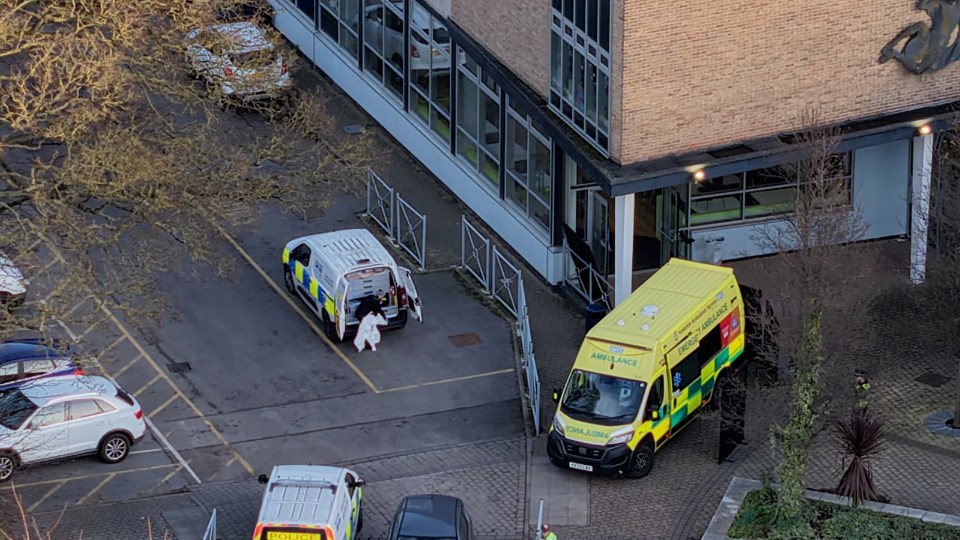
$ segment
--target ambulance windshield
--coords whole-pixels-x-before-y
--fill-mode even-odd
[[[578,370],[573,370],[567,384],[561,408],[564,413],[573,418],[605,425],[614,425],[632,422],[638,414],[640,404],[647,383]]]

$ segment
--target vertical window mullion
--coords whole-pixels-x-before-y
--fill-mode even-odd
[[[449,102],[450,141],[449,148],[452,155],[457,155],[457,147],[456,145],[458,129],[459,85],[458,78],[459,68],[459,47],[451,39],[450,46],[450,67],[448,68]]]
[[[412,84],[409,55],[410,55],[411,9],[411,0],[403,0],[403,11],[404,24],[403,41],[402,68],[403,72],[401,77],[403,82],[403,89],[402,93],[403,109],[405,112],[409,112],[410,85]]]

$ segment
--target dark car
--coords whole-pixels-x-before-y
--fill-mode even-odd
[[[403,499],[394,518],[389,537],[390,540],[468,540],[473,537],[471,521],[461,500],[455,497],[435,494],[409,496]]]
[[[74,360],[71,348],[59,340],[23,339],[3,341],[0,345],[0,391],[18,387],[26,382],[40,378],[74,374],[83,375],[82,367]]]

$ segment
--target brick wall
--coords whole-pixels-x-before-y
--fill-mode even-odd
[[[613,137],[611,153],[624,163],[727,144],[790,130],[805,109],[816,108],[824,122],[838,122],[960,99],[960,61],[935,73],[921,76],[910,73],[894,60],[878,64],[881,48],[902,29],[913,22],[929,22],[927,15],[915,9],[914,0],[876,0],[867,3],[850,0],[806,0],[795,2],[732,0],[680,0],[666,1],[616,0],[612,6],[613,48],[623,42],[623,56],[614,53],[613,88],[622,83],[622,103],[611,100],[613,129],[623,128],[619,138]],[[624,39],[616,33],[622,23]]]
[[[452,0],[451,19],[467,32],[487,50],[492,53],[517,76],[528,84],[542,96],[548,96],[549,80],[550,29],[550,0]]]

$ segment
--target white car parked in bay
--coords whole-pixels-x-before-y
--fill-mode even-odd
[[[126,458],[132,445],[144,438],[145,426],[142,410],[136,399],[103,377],[95,376],[64,376],[36,380],[0,394],[0,482],[10,479],[17,468],[38,463],[95,454],[105,463],[118,463]]]
[[[282,97],[292,86],[287,61],[276,51],[274,46],[267,38],[265,31],[252,22],[242,21],[210,26],[192,31],[186,37],[186,58],[193,71],[209,85],[220,90],[223,97],[249,101]]]

